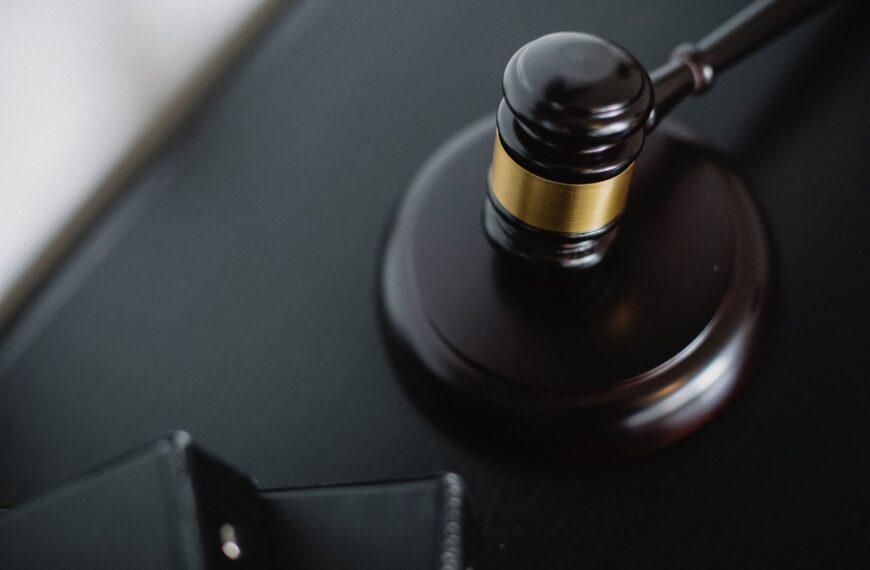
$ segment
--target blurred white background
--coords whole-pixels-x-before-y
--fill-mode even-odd
[[[0,323],[58,257],[67,243],[85,224],[129,169],[157,143],[215,76],[229,56],[253,34],[274,2],[267,0],[91,0],[42,2],[30,0],[5,0],[0,3],[0,255]]]

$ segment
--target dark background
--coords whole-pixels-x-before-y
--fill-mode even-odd
[[[379,245],[392,208],[420,163],[453,132],[498,106],[502,68],[515,49],[541,34],[568,29],[598,33],[625,46],[650,68],[664,61],[673,44],[700,37],[744,5],[743,1],[593,2],[302,2],[286,11],[173,141],[129,186],[15,323],[0,338],[0,505],[8,506],[171,429],[187,429],[207,447],[256,476],[264,488],[334,481],[401,477],[447,469],[465,476],[481,516],[488,562],[494,568],[592,568],[869,567],[870,557],[870,463],[868,457],[870,274],[870,156],[870,40],[860,2],[841,3],[723,76],[710,94],[682,106],[675,114],[727,152],[756,191],[770,223],[781,264],[780,308],[774,345],[756,379],[727,411],[687,440],[645,459],[608,465],[532,461],[523,453],[494,452],[476,438],[449,437],[414,406],[395,377],[379,330],[376,299]]]

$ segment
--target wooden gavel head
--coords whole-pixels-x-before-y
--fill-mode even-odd
[[[597,263],[612,240],[619,219],[624,210],[636,159],[643,146],[646,125],[653,110],[653,92],[649,76],[639,62],[623,48],[596,36],[571,31],[546,35],[521,47],[508,62],[503,79],[503,97],[497,112],[497,133],[491,166],[485,217],[486,232],[492,242],[503,250],[524,258],[570,268],[588,267]]]

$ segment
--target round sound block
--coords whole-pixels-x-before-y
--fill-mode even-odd
[[[489,117],[470,126],[438,150],[416,177],[397,211],[384,253],[382,290],[385,324],[400,353],[415,364],[404,371],[406,383],[433,382],[496,413],[498,420],[552,433],[591,452],[619,456],[654,450],[687,435],[718,412],[742,386],[759,360],[768,323],[773,270],[769,242],[758,210],[743,182],[717,154],[675,125],[666,123],[650,136],[639,159],[627,208],[605,260],[594,268],[574,271],[545,268],[511,257],[489,244],[482,226],[496,121]]]

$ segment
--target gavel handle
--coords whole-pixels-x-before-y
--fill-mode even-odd
[[[701,94],[707,91],[720,73],[817,10],[831,3],[825,0],[756,0],[695,44],[681,44],[675,48],[669,62],[650,73],[655,96],[655,108],[647,125],[647,130],[652,130],[673,107],[691,93]]]

